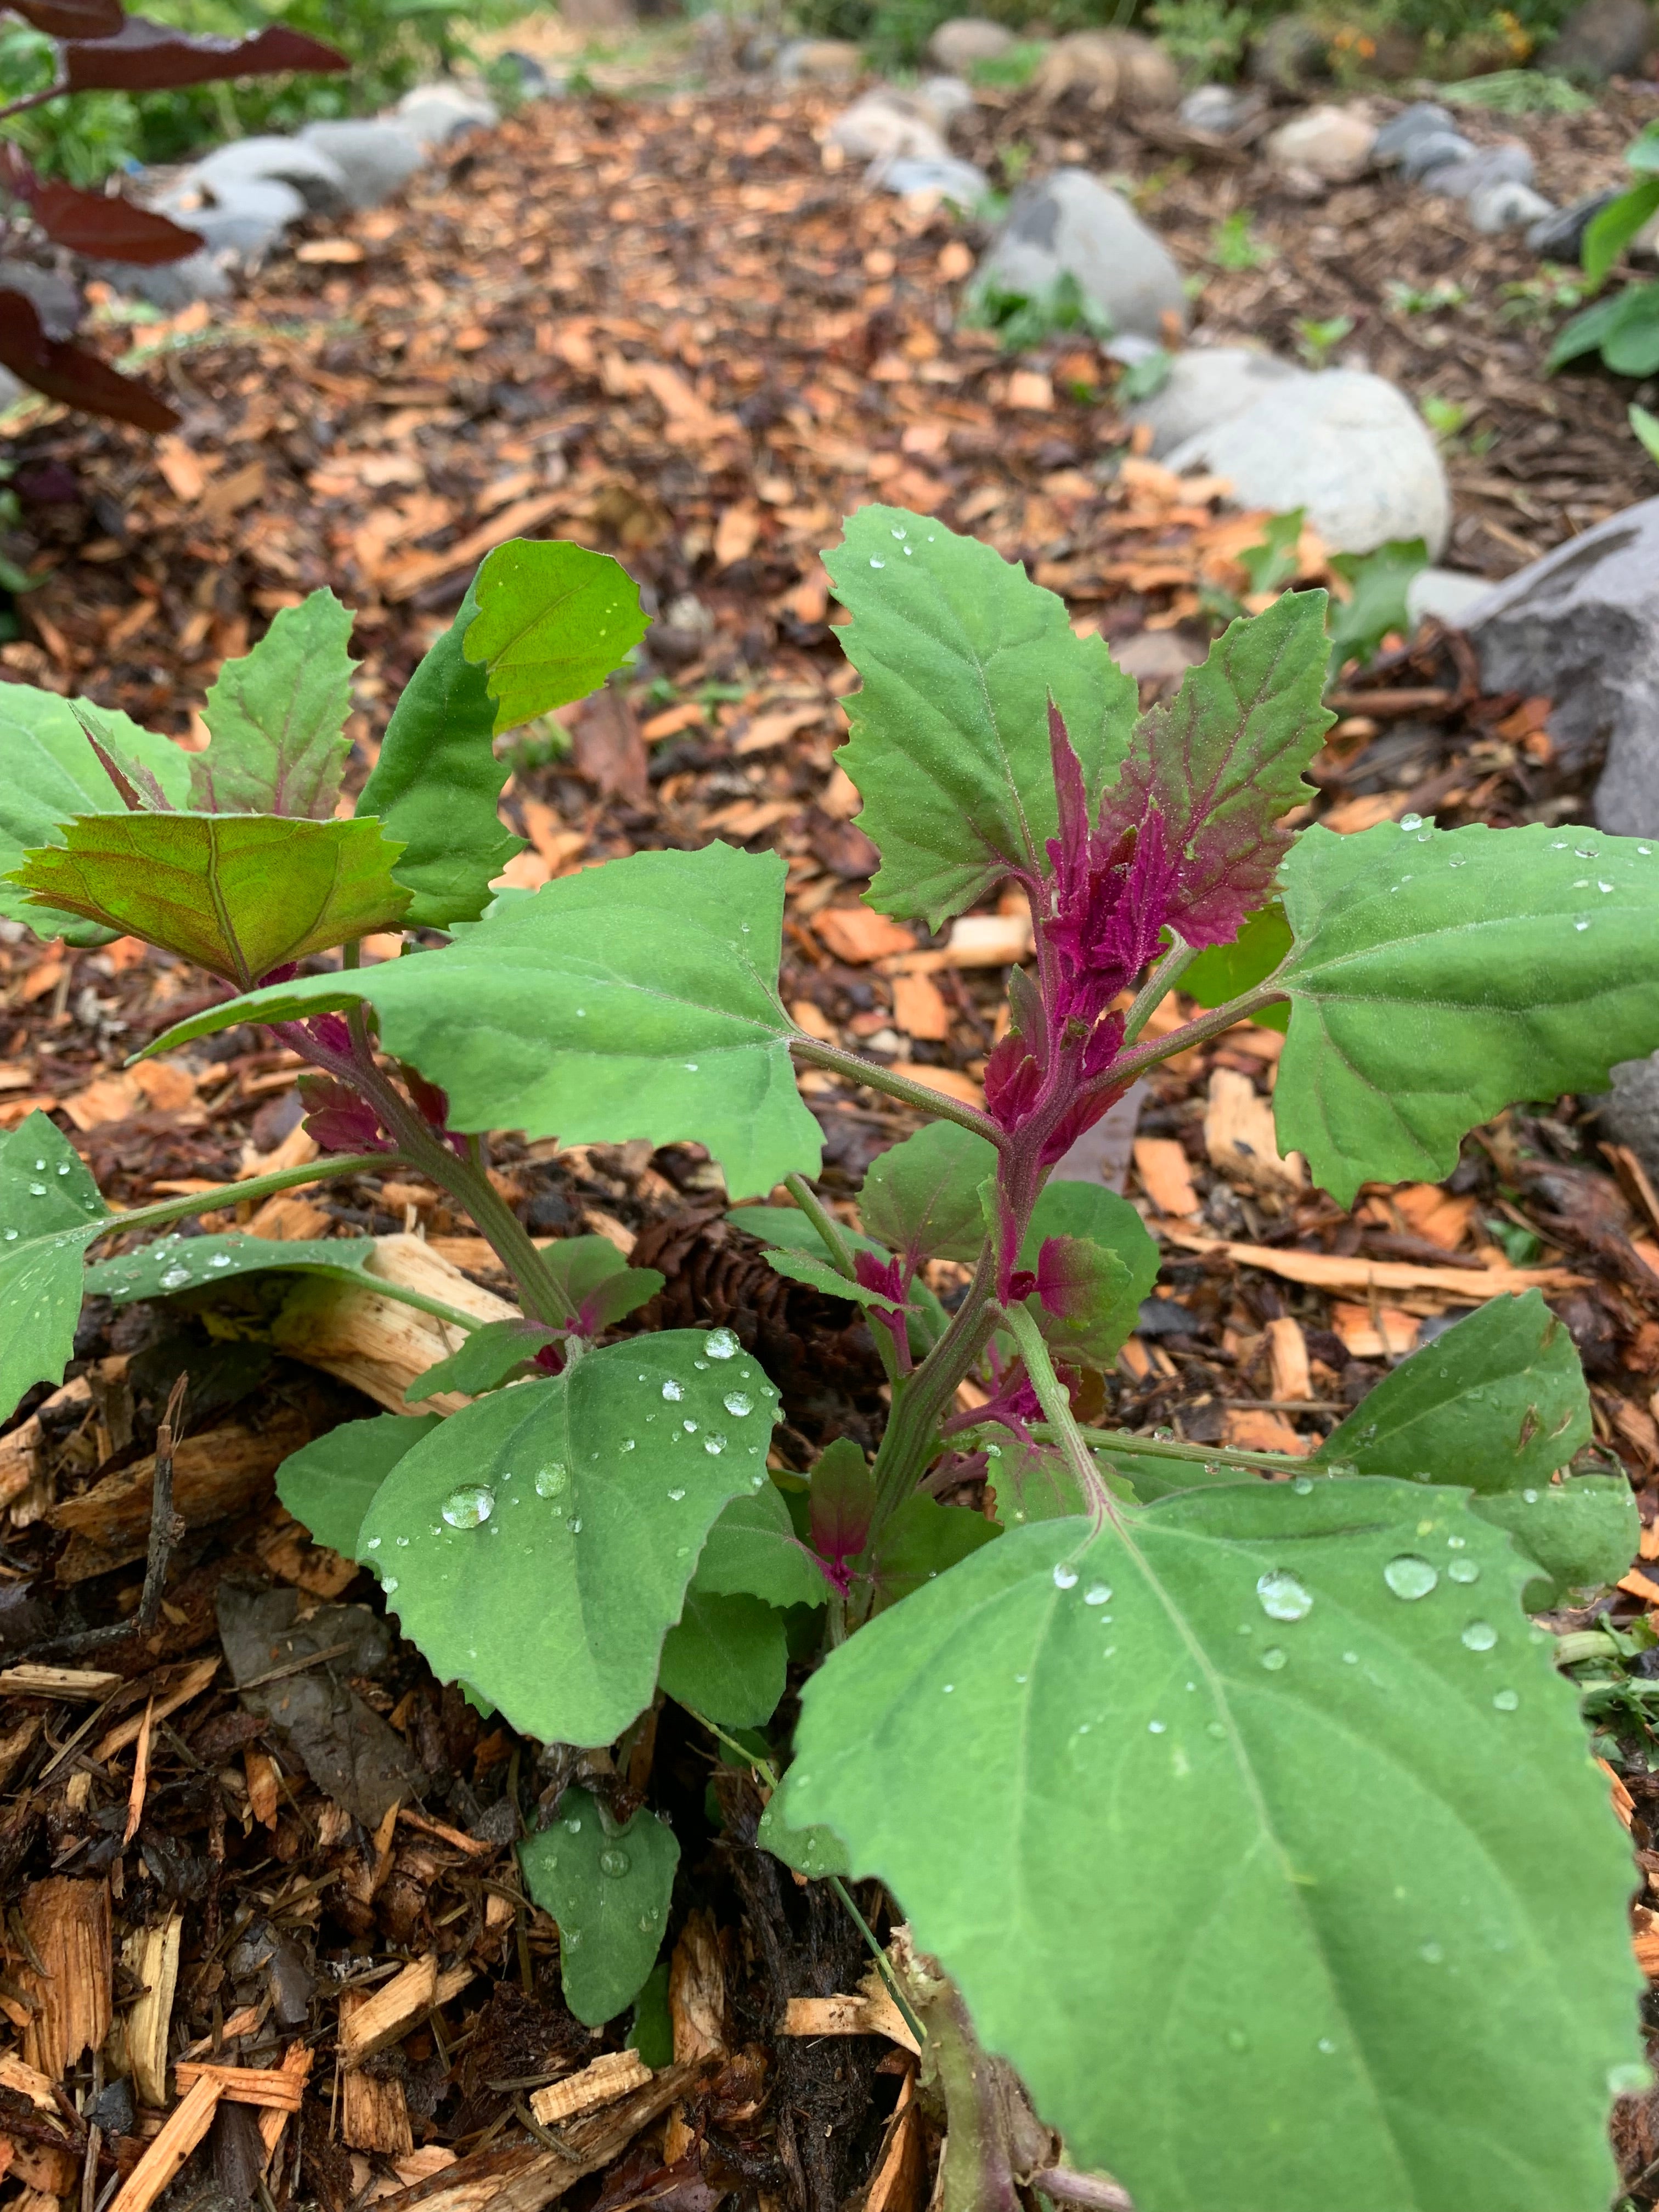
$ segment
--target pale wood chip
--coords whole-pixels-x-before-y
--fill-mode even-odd
[[[183,1912],[174,1912],[159,1924],[130,1931],[122,1946],[122,1961],[144,1992],[117,2024],[116,2033],[124,2044],[126,2060],[140,2103],[158,2109],[166,2106],[168,2039],[179,1972],[183,1922]]]
[[[34,1955],[46,1969],[44,1977],[27,1964],[16,1974],[25,1998],[35,2007],[22,2031],[22,2055],[26,2063],[53,2081],[62,2081],[66,2069],[84,2051],[99,2049],[109,2033],[112,2014],[112,1944],[111,1901],[107,1881],[58,1878],[40,1881],[25,1892],[21,1908],[23,1925]]]
[[[1456,1268],[1268,1248],[1208,1237],[1165,1219],[1148,1224],[1168,1242],[1187,1250],[1222,1255],[1235,1264],[1255,1267],[1291,1281],[1331,1289],[1439,1291],[1450,1302],[1483,1301],[1496,1296],[1534,1288],[1553,1291],[1581,1286],[1585,1279],[1563,1267],[1524,1269],[1508,1266]]]
[[[870,2035],[881,2036],[920,2056],[920,2045],[890,1993],[883,1987],[880,1991],[819,1997],[793,1997],[787,2002],[782,2033],[793,2037]]]
[[[1272,1396],[1281,1401],[1307,1400],[1313,1395],[1308,1349],[1301,1324],[1292,1316],[1282,1316],[1268,1322],[1264,1332],[1268,1344]]]
[[[1257,1091],[1249,1076],[1218,1066],[1211,1074],[1203,1127],[1206,1153],[1212,1165],[1231,1180],[1257,1189],[1283,1194],[1300,1190],[1305,1181],[1305,1165],[1299,1153],[1279,1154],[1272,1103]]]
[[[379,2079],[352,2065],[345,2065],[341,2073],[340,2124],[343,2139],[352,2148],[393,2157],[408,2156],[414,2148],[405,2094],[401,2081]],[[351,2035],[355,2019],[374,2001],[368,1991],[345,1990],[339,1996],[339,2019],[342,2044]]]
[[[191,1664],[181,1679],[154,1705],[153,1723],[163,1722],[202,1692],[210,1683],[222,1662],[217,1653]],[[144,1724],[144,1715],[137,1712],[112,1727],[99,1741],[92,1755],[97,1762],[106,1763],[137,1741]]]
[[[530,2099],[531,2112],[544,2127],[570,2119],[609,2104],[653,2081],[653,2072],[632,2049],[603,2055],[580,2071],[535,2092]]]
[[[150,2143],[114,2198],[108,2212],[147,2212],[175,2177],[210,2129],[221,2095],[217,2083],[206,2075],[193,2083]]]
[[[181,2091],[203,2076],[212,2077],[225,2101],[246,2104],[286,2113],[300,2110],[303,2095],[303,2075],[289,2071],[283,2067],[263,2069],[180,2061],[174,2070]]]
[[[1143,1189],[1159,1214],[1169,1218],[1196,1214],[1200,1206],[1185,1150],[1177,1139],[1152,1137],[1134,1139],[1132,1152]]]

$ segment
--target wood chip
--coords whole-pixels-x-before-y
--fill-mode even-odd
[[[894,1026],[904,1035],[924,1041],[941,1042],[948,1041],[952,1028],[950,1006],[936,985],[925,975],[896,975],[892,983]]]
[[[669,1979],[669,1997],[675,2062],[685,2063],[725,2056],[727,2049],[725,2033],[726,1981],[718,1936],[711,1914],[700,1908],[692,1911],[672,1954]]]
[[[9,1694],[44,1696],[69,1701],[100,1699],[123,1686],[125,1677],[106,1670],[72,1668],[26,1663],[0,1671],[0,1691]]]
[[[530,2099],[530,2108],[536,2120],[544,2127],[571,2119],[611,2103],[653,2081],[653,2072],[632,2049],[601,2055],[580,2072],[536,2091]]]
[[[956,918],[946,950],[951,964],[958,967],[1000,967],[1018,964],[1031,955],[1035,940],[1029,911],[1024,914],[965,915]]]
[[[1275,1399],[1288,1401],[1307,1400],[1313,1395],[1309,1357],[1304,1334],[1300,1323],[1292,1316],[1283,1316],[1267,1322],[1265,1331],[1269,1353],[1271,1394]]]
[[[347,2065],[359,2065],[370,2057],[399,2041],[439,2002],[440,1966],[435,1954],[428,1954],[406,1965],[397,1975],[372,1992],[357,1992],[362,2002],[354,2008],[349,2021],[343,2014],[339,2041],[340,2057]],[[459,1986],[472,1978],[469,1972]]]
[[[1486,1268],[1455,1268],[1274,1249],[1214,1238],[1161,1219],[1148,1224],[1166,1240],[1183,1249],[1222,1255],[1235,1264],[1255,1267],[1289,1280],[1327,1289],[1419,1291],[1439,1292],[1450,1302],[1467,1303],[1534,1288],[1553,1291],[1581,1287],[1585,1279],[1563,1267],[1526,1269],[1501,1265]]]
[[[864,964],[886,957],[915,951],[912,931],[863,905],[832,905],[823,908],[812,919],[811,929],[831,953],[848,964]]]
[[[1472,1228],[1477,1201],[1473,1194],[1456,1195],[1429,1183],[1401,1186],[1389,1194],[1389,1200],[1411,1231],[1450,1253],[1459,1249]]]
[[[106,1881],[56,1878],[38,1882],[25,1892],[21,1906],[23,1925],[34,1954],[46,1970],[44,1977],[27,1964],[16,1972],[23,1996],[35,2007],[21,2033],[24,2062],[55,2082],[83,2051],[100,2048],[109,2033],[112,2014],[112,1949],[110,1891]]]
[[[1281,1157],[1278,1151],[1272,1103],[1257,1091],[1249,1076],[1218,1066],[1211,1074],[1203,1129],[1206,1152],[1211,1163],[1231,1181],[1263,1191],[1282,1194],[1300,1189],[1305,1182],[1305,1164],[1298,1153]]]
[[[303,2075],[281,2067],[268,2069],[214,2064],[200,2062],[179,2061],[174,2070],[181,2091],[203,2076],[212,2077],[223,2100],[285,2112],[299,2112],[303,2098]]]
[[[1170,1218],[1198,1213],[1199,1203],[1185,1150],[1176,1139],[1136,1138],[1132,1147],[1135,1165],[1145,1193],[1160,1215]]]
[[[108,2212],[148,2212],[209,2131],[220,2098],[218,2085],[209,2076],[195,2081],[143,2154],[112,2202]]]
[[[183,1923],[183,1912],[174,1912],[161,1923],[134,1929],[123,1940],[122,1962],[144,1992],[118,2023],[139,2103],[156,2108],[166,2106],[168,2041],[179,1972]]]
[[[377,2078],[349,2064],[343,2066],[340,2077],[340,2124],[343,2139],[352,2148],[394,2157],[409,2155],[414,2147],[404,2085],[397,2080]],[[339,2025],[342,2045],[351,2036],[356,2018],[372,2003],[377,1993],[344,1989],[339,1997]]]
[[[893,1072],[929,1090],[956,1098],[959,1102],[978,1109],[983,1106],[983,1087],[967,1073],[952,1068],[902,1060],[890,1063]]]
[[[173,1688],[162,1694],[154,1706],[153,1721],[158,1723],[170,1717],[210,1686],[222,1662],[219,1654],[215,1654],[191,1664]],[[106,1763],[137,1741],[145,1722],[143,1714],[135,1714],[113,1726],[98,1742],[91,1754],[97,1762]]]
[[[276,1469],[311,1434],[307,1421],[296,1409],[276,1406],[260,1430],[232,1423],[182,1440],[174,1458],[173,1511],[190,1527],[199,1527],[245,1510],[269,1493]],[[60,1563],[58,1579],[71,1583],[144,1556],[148,1543],[155,1460],[153,1453],[105,1477],[87,1492],[52,1506],[46,1517],[52,1524],[85,1540],[81,1552]]]
[[[1352,1358],[1362,1359],[1402,1356],[1415,1347],[1419,1327],[1417,1318],[1393,1306],[1361,1306],[1336,1301],[1332,1307],[1330,1325]]]
[[[1230,1448],[1243,1451],[1273,1452],[1304,1456],[1312,1449],[1309,1439],[1300,1435],[1283,1415],[1266,1409],[1229,1407],[1224,1416],[1224,1441]]]
[[[46,2075],[27,2063],[14,2052],[0,2052],[0,2085],[26,2097],[38,2110],[56,2116],[58,2111],[52,2083]]]
[[[399,1413],[459,1411],[470,1401],[462,1393],[447,1392],[412,1407],[403,1398],[409,1382],[459,1346],[464,1333],[436,1317],[353,1285],[319,1285],[303,1304],[288,1308],[283,1324],[283,1349],[363,1391],[384,1407]],[[483,1322],[514,1317],[517,1307],[473,1283],[433,1246],[412,1234],[396,1234],[378,1238],[369,1273],[422,1292]],[[477,1242],[494,1267],[495,1257],[481,1237]]]
[[[789,2037],[873,2035],[883,2037],[920,2056],[920,2045],[890,1993],[883,1987],[878,1994],[869,1992],[821,1997],[797,1997],[787,2000],[781,2032]]]
[[[915,2069],[907,2069],[884,2143],[864,2199],[863,2212],[921,2212],[927,2178],[926,2143],[920,2106],[915,2096]]]

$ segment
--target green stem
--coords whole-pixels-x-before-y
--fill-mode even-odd
[[[799,1060],[885,1093],[934,1117],[952,1120],[1001,1149],[1006,1140],[1004,1133],[988,1115],[943,1092],[933,1091],[865,1056],[799,1033],[790,1039],[791,1048]]]
[[[848,1280],[855,1280],[855,1268],[852,1254],[839,1224],[799,1174],[791,1171],[784,1178],[786,1187],[827,1247],[836,1270]]]
[[[1047,1346],[1033,1316],[1024,1305],[1017,1303],[1004,1309],[1001,1318],[1019,1346],[1029,1376],[1060,1447],[1097,1521],[1106,1517],[1115,1519],[1109,1494],[1091,1455],[1082,1433],[1072,1413],[1068,1395],[1057,1378]]]
[[[1268,1005],[1281,1001],[1289,994],[1271,978],[1253,991],[1205,1013],[1179,1029],[1166,1033],[1133,1051],[1122,1054],[1091,1088],[1121,1091],[1152,1066],[1203,1042],[1247,1019]]]
[[[1132,1044],[1139,1036],[1151,1015],[1197,957],[1199,951],[1174,933],[1170,949],[1157,964],[1128,1012],[1125,1020],[1124,1043]]]
[[[1206,1446],[1171,1438],[1160,1438],[1131,1431],[1080,1427],[1079,1433],[1091,1447],[1127,1455],[1273,1472],[1307,1472],[1307,1460],[1291,1454]],[[1054,1441],[1047,1424],[1036,1424],[1030,1432],[1041,1441]]]
[[[897,1393],[873,1465],[878,1493],[868,1539],[872,1544],[884,1522],[914,1490],[937,1445],[939,1425],[958,1386],[980,1357],[995,1324],[997,1310],[990,1297],[995,1263],[988,1239],[969,1289],[945,1333],[909,1377],[902,1394]]]
[[[334,1156],[240,1182],[183,1195],[112,1215],[97,1232],[98,1237],[155,1226],[223,1206],[258,1200],[310,1183],[407,1164],[398,1154],[383,1153]]]

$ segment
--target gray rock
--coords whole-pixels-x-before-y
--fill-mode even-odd
[[[1555,702],[1548,721],[1560,761],[1569,769],[1587,764],[1605,750],[1605,763],[1594,799],[1595,818],[1608,832],[1659,836],[1659,497],[1631,507],[1552,551],[1498,585],[1467,628],[1477,647],[1486,690],[1549,696]]]
[[[1182,442],[1244,412],[1275,386],[1289,381],[1307,380],[1308,373],[1273,356],[1244,347],[1198,347],[1175,354],[1167,379],[1158,392],[1128,407],[1127,418],[1132,424],[1151,424],[1152,456],[1161,459]]]
[[[1474,156],[1477,150],[1473,143],[1452,129],[1426,133],[1412,141],[1398,157],[1398,167],[1410,181],[1417,181],[1432,170],[1463,161]]]
[[[1530,149],[1519,142],[1511,140],[1477,150],[1468,158],[1437,166],[1421,175],[1420,183],[1425,191],[1466,201],[1494,185],[1508,183],[1531,184],[1535,166]]]
[[[966,75],[976,63],[997,59],[1016,43],[1015,33],[1002,23],[972,16],[950,19],[939,25],[927,42],[927,55],[940,69],[953,75]]]
[[[1653,1057],[1616,1065],[1611,1071],[1612,1091],[1602,1099],[1597,1118],[1600,1128],[1611,1141],[1631,1147],[1652,1180],[1659,1181],[1659,1054]]]
[[[1473,228],[1484,234],[1493,234],[1528,224],[1536,224],[1554,211],[1550,202],[1526,183],[1506,182],[1492,185],[1472,196],[1467,204]]]
[[[1011,207],[1005,227],[981,264],[976,283],[1041,300],[1068,273],[1120,331],[1133,331],[1158,339],[1164,313],[1172,313],[1184,328],[1188,307],[1179,270],[1161,242],[1121,198],[1084,169],[1066,168],[1019,191]]]
[[[326,215],[341,211],[350,204],[345,177],[338,164],[316,147],[295,138],[275,135],[260,135],[229,143],[213,150],[187,173],[186,179],[205,187],[217,199],[244,183],[276,179],[292,187],[312,210]]]
[[[1649,55],[1658,42],[1652,10],[1641,0],[1586,0],[1568,17],[1560,32],[1540,57],[1541,67],[1554,73],[1601,83],[1613,76],[1640,76]]]
[[[973,112],[977,104],[967,82],[954,75],[934,75],[921,80],[915,88],[915,96],[933,116],[941,131],[948,134],[958,118]]]
[[[518,76],[520,98],[528,100],[551,96],[563,88],[562,80],[556,80],[535,57],[521,50],[509,48],[502,51],[498,59],[512,66]]]
[[[1319,106],[1295,117],[1270,134],[1264,149],[1269,163],[1280,173],[1299,169],[1328,182],[1346,182],[1360,175],[1370,164],[1377,133],[1375,127],[1359,114],[1333,106]]]
[[[0,258],[0,288],[21,293],[33,304],[44,333],[52,339],[66,339],[73,334],[82,319],[84,304],[78,287],[50,271],[15,258]]]
[[[966,213],[970,213],[983,202],[990,189],[988,177],[972,163],[952,155],[922,159],[903,156],[879,161],[871,166],[870,180],[890,192],[902,197],[933,191]]]
[[[1194,88],[1181,101],[1178,111],[1179,119],[1189,128],[1219,136],[1228,134],[1255,111],[1251,100],[1231,88],[1218,84],[1203,84]]]
[[[398,100],[395,112],[397,119],[423,148],[430,149],[471,130],[493,128],[500,120],[500,112],[494,102],[480,92],[448,80],[412,88]]]
[[[1527,243],[1541,258],[1569,264],[1577,263],[1585,231],[1595,215],[1621,195],[1620,188],[1615,187],[1586,198],[1539,221],[1528,232]]]
[[[1469,574],[1431,566],[1419,570],[1407,582],[1406,595],[1407,611],[1413,627],[1431,615],[1449,624],[1461,627],[1465,614],[1494,588],[1491,580]]]
[[[307,205],[298,189],[279,178],[249,176],[234,179],[222,174],[215,185],[213,204],[202,204],[197,177],[189,173],[158,204],[161,210],[200,234],[208,250],[253,259],[279,243],[289,228],[305,216]]]
[[[381,118],[321,120],[305,125],[301,138],[328,155],[342,171],[353,208],[361,210],[377,206],[397,192],[424,163],[425,153],[414,135],[399,123]]]
[[[1455,119],[1449,110],[1437,102],[1416,102],[1380,127],[1373,150],[1373,161],[1381,167],[1396,165],[1412,143],[1431,134],[1455,132]]]
[[[857,161],[908,158],[931,161],[948,158],[948,148],[931,111],[916,96],[884,86],[862,96],[832,121],[827,134],[828,142]]]
[[[861,50],[850,41],[830,40],[798,39],[787,42],[779,50],[772,69],[779,83],[815,82],[833,85],[853,85],[863,73],[865,64]]]
[[[1443,549],[1449,528],[1449,493],[1435,441],[1405,395],[1388,380],[1363,371],[1338,369],[1278,383],[1246,410],[1188,439],[1164,458],[1176,472],[1203,469],[1231,479],[1236,504],[1283,512],[1300,507],[1332,551],[1364,553],[1395,539],[1425,538],[1433,556]]]
[[[215,249],[203,249],[175,262],[150,266],[109,262],[88,263],[88,273],[103,280],[124,296],[143,300],[168,313],[175,313],[199,301],[211,302],[229,297],[234,289],[226,266],[232,255]],[[201,228],[197,216],[188,218],[191,228]]]

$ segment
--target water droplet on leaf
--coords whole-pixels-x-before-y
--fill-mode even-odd
[[[495,1498],[491,1489],[481,1483],[459,1486],[445,1500],[441,1509],[441,1519],[451,1527],[458,1529],[477,1527],[488,1521],[494,1509]]]
[[[1073,1588],[1079,1579],[1077,1569],[1067,1562],[1061,1561],[1053,1567],[1052,1578],[1055,1587],[1062,1590]]]
[[[568,1470],[562,1462],[555,1461],[546,1464],[537,1472],[534,1480],[534,1487],[538,1495],[545,1498],[556,1497],[564,1491],[568,1482]]]
[[[1492,1649],[1498,1641],[1497,1631],[1492,1625],[1483,1620],[1470,1621],[1462,1632],[1460,1640],[1466,1648],[1474,1651],[1485,1651]]]
[[[617,1878],[628,1875],[632,1866],[629,1853],[619,1846],[613,1845],[600,1852],[599,1863],[601,1872],[609,1877]]]
[[[1103,1605],[1110,1601],[1112,1592],[1109,1587],[1103,1583],[1097,1583],[1091,1586],[1085,1595],[1085,1603],[1091,1607]]]
[[[672,1402],[682,1400],[684,1396],[684,1389],[680,1382],[672,1377],[664,1382],[661,1387],[661,1395],[664,1399]]]
[[[734,1332],[728,1328],[721,1327],[708,1333],[704,1340],[704,1352],[709,1358],[724,1360],[736,1356],[741,1349],[740,1342]]]
[[[1264,1612],[1272,1619],[1282,1621],[1297,1621],[1305,1618],[1313,1607],[1314,1596],[1294,1575],[1285,1571],[1276,1570],[1262,1574],[1256,1584],[1256,1593]]]
[[[753,1410],[753,1401],[746,1393],[733,1391],[725,1395],[722,1401],[726,1411],[736,1417],[741,1418],[748,1415]]]
[[[1395,1595],[1407,1601],[1419,1600],[1428,1595],[1437,1586],[1438,1572],[1427,1560],[1415,1554],[1401,1554],[1389,1561],[1382,1570],[1384,1581]]]
[[[1519,1704],[1518,1693],[1512,1689],[1504,1689],[1495,1693],[1492,1700],[1493,1707],[1498,1711],[1507,1712],[1516,1711]]]
[[[1280,1647],[1272,1646],[1261,1655],[1261,1665],[1269,1671],[1276,1672],[1280,1670],[1287,1664],[1287,1655]]]

